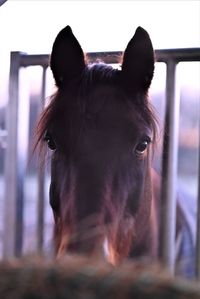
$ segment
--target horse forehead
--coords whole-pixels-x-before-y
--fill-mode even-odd
[[[127,104],[125,96],[123,92],[118,88],[114,86],[105,85],[101,85],[96,87],[92,90],[88,96],[87,103],[87,112],[91,113],[92,114],[102,114],[107,115],[105,114],[111,115],[109,116],[119,113],[117,114],[122,115],[125,113],[128,117],[128,113],[130,109]]]
[[[133,128],[137,128],[142,130],[146,130],[145,122],[142,118],[140,113],[136,107],[134,103],[134,95],[132,99],[129,99],[125,93],[119,88],[111,85],[112,86],[106,85],[108,86],[99,86],[94,89],[90,94],[88,98],[86,112],[86,117],[89,116],[89,118],[95,117],[94,118],[98,117],[103,122],[105,126],[113,122],[120,127],[121,126],[128,126]]]

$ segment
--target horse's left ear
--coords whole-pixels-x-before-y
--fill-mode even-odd
[[[76,76],[81,74],[85,66],[84,55],[83,51],[79,43],[71,30],[70,26],[67,26],[59,32],[54,42],[51,55],[50,62],[50,66],[53,73],[54,78],[58,87],[62,86],[62,83],[65,83],[76,77]]]
[[[138,27],[133,37],[128,44],[126,49],[124,53],[122,67],[122,74],[123,82],[125,86],[129,92],[137,90],[144,91],[146,92],[150,85],[153,77],[154,69],[154,52],[152,44],[149,36],[147,32],[142,28]]]

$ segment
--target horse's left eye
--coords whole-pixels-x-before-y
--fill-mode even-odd
[[[147,148],[149,144],[151,141],[152,140],[148,137],[145,137],[144,139],[139,142],[135,148],[134,152],[139,155],[143,154]]]

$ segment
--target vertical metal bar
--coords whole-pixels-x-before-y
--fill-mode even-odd
[[[45,201],[45,170],[44,166],[40,166],[38,174],[38,205],[37,209],[38,209],[37,229],[37,247],[38,253],[41,253],[43,248],[44,238],[44,221]],[[39,107],[39,112],[40,114],[44,107],[45,96],[46,84],[46,67],[43,67],[42,74],[42,78],[41,97],[41,101]]]
[[[162,173],[162,181],[161,204],[161,223],[160,240],[161,238],[160,252],[161,260],[166,267],[174,274],[175,262],[175,241],[176,219],[176,197],[177,175],[178,141],[179,118],[180,98],[176,96],[176,92],[175,88],[176,82],[176,61],[170,59],[167,64],[166,91],[166,103],[165,122],[164,135],[163,150]]]
[[[197,205],[197,211],[196,228],[196,254],[195,258],[196,258],[195,264],[196,268],[196,277],[199,281],[200,279],[200,118],[199,120],[199,148],[198,165],[198,188]],[[199,112],[200,114],[200,110],[199,108]],[[199,107],[200,109],[200,106]]]
[[[5,189],[4,232],[4,257],[20,256],[22,250],[23,228],[23,208],[24,196],[23,183],[24,177],[24,162],[22,144],[20,144],[20,129],[18,125],[19,121],[19,79],[20,57],[20,52],[12,52],[11,57],[9,91],[9,101],[7,109],[7,115],[6,124],[8,136],[7,137],[7,146],[5,160],[5,174],[6,184]]]
[[[4,246],[3,251],[4,257],[9,257],[15,255],[15,249],[16,227],[16,200],[17,178],[17,165],[16,161],[17,149],[17,134],[18,110],[19,81],[20,53],[11,53],[10,67],[9,90],[9,100],[7,108],[6,123],[6,127],[8,135],[7,138],[7,147],[5,155],[5,179],[6,183],[5,188],[5,200],[4,213],[5,217],[4,220]]]

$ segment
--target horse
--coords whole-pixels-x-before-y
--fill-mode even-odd
[[[59,32],[53,44],[50,60],[50,66],[57,88],[56,92],[51,96],[49,105],[44,109],[37,127],[37,142],[44,151],[50,149],[52,153],[51,163],[50,203],[53,213],[55,222],[54,229],[54,247],[57,258],[64,256],[67,252],[85,254],[89,256],[104,255],[111,264],[117,265],[128,258],[140,258],[145,257],[156,258],[158,254],[159,203],[155,184],[157,177],[152,168],[152,158],[156,142],[157,126],[157,121],[155,113],[149,99],[148,92],[154,73],[155,55],[152,43],[148,33],[143,28],[138,27],[119,60],[121,64],[120,69],[116,69],[111,66],[101,62],[90,64],[71,28],[67,26]]]

